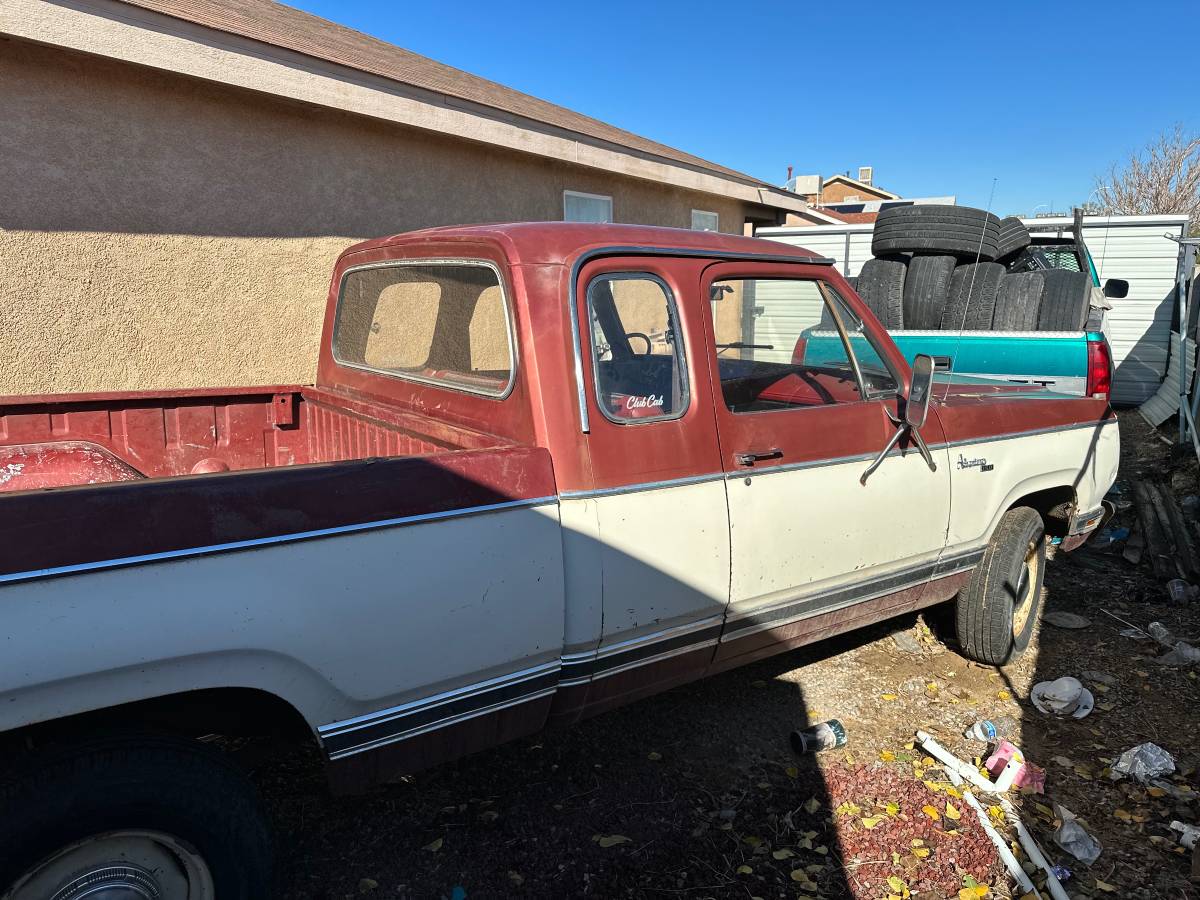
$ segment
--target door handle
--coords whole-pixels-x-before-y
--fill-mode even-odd
[[[765,451],[752,451],[742,452],[734,454],[734,458],[738,465],[745,466],[751,466],[757,461],[759,461],[782,458],[784,452],[779,448],[772,448]]]

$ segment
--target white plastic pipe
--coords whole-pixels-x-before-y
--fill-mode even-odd
[[[963,779],[953,769],[947,773],[955,786],[962,788],[961,793],[963,798],[976,812],[979,821],[985,832],[994,844],[1001,859],[1008,871],[1024,892],[1033,894],[1040,900],[1041,896],[1032,881],[1024,871],[1004,839],[994,828],[986,811],[968,788],[963,787]]]
[[[994,784],[981,776],[976,769],[944,748],[928,733],[917,730],[917,737],[925,751],[946,765],[948,769],[957,772],[967,781],[978,786],[983,790],[997,795],[999,804],[1006,814],[1007,819],[1017,832],[1019,842],[1033,863],[1043,870],[1047,879],[1046,886],[1054,900],[1071,900],[1040,849],[1025,827],[1016,810],[1004,794],[997,791]]]

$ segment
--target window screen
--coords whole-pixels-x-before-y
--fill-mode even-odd
[[[689,393],[683,346],[673,297],[664,282],[649,274],[623,274],[598,276],[588,286],[588,298],[596,388],[599,406],[608,418],[619,423],[632,423],[680,417],[687,410]]]
[[[496,269],[480,263],[424,263],[385,266],[348,272],[343,279],[333,342],[334,358],[340,363],[486,394],[505,394],[513,378],[513,352],[505,300]]]
[[[595,223],[611,223],[613,219],[612,197],[601,195],[596,195],[570,191],[564,191],[564,221]]]
[[[724,400],[731,412],[754,412],[852,402],[896,390],[896,381],[861,330],[861,324],[827,283],[813,279],[727,279],[713,283],[711,293],[716,352]],[[838,329],[839,320],[847,334]]]

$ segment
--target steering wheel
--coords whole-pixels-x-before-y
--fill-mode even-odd
[[[649,336],[643,333],[637,332],[630,332],[625,335],[626,339],[635,338],[640,338],[646,342],[646,351],[642,354],[634,354],[637,355],[650,355],[652,348],[652,342]]]

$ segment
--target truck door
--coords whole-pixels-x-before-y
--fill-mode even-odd
[[[838,631],[869,615],[918,606],[945,545],[949,511],[949,472],[945,449],[935,451],[936,473],[912,447],[885,460],[863,485],[859,478],[893,435],[900,373],[850,307],[823,276],[824,268],[778,265],[721,263],[707,268],[701,285],[709,300],[709,359],[731,525],[731,597],[718,662],[777,651],[780,643],[803,644],[830,627],[831,618],[816,616],[844,609],[845,615],[835,617]]]
[[[728,517],[704,341],[706,310],[697,292],[703,261],[654,257],[601,258],[584,266],[577,277],[576,296],[589,431],[586,436],[595,489],[562,497],[565,504],[583,498],[595,504],[602,561],[602,634],[596,652],[566,659],[562,678],[589,677],[587,707],[590,712],[701,675],[711,660],[724,617],[729,591]]]

